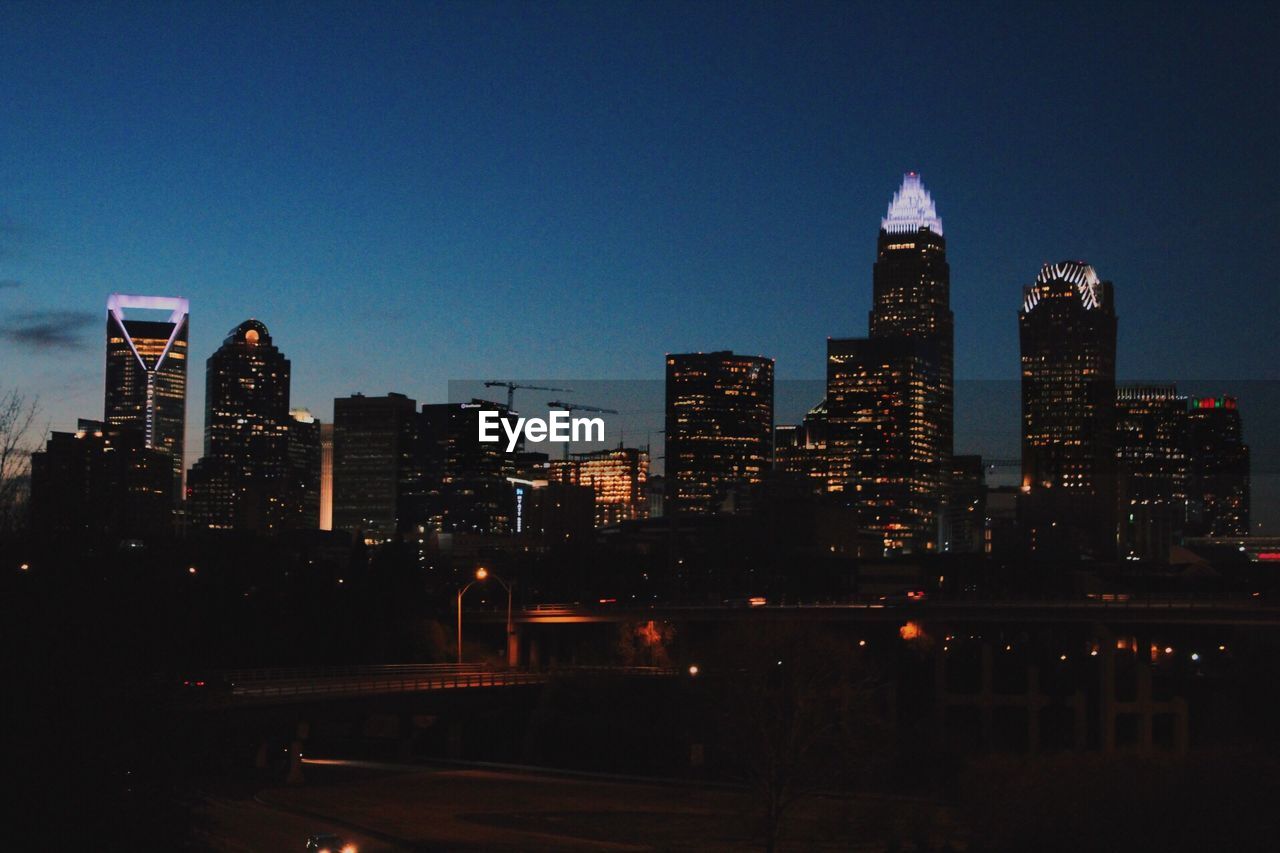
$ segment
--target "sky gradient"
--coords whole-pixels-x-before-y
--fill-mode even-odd
[[[264,321],[293,365],[295,402],[328,419],[334,395],[403,391],[422,401],[445,400],[448,379],[530,377],[660,379],[664,352],[729,348],[776,357],[779,378],[821,378],[827,337],[865,335],[877,225],[905,169],[920,170],[944,221],[951,270],[958,378],[1016,379],[1020,293],[1044,261],[1084,258],[1116,286],[1121,377],[1231,381],[1278,379],[1276,256],[1280,234],[1279,14],[1270,6],[959,4],[322,4],[3,4],[0,18],[0,384],[38,392],[55,430],[101,414],[105,303],[110,291],[187,296],[192,302],[189,448],[199,450],[204,361],[231,328],[250,316]]]

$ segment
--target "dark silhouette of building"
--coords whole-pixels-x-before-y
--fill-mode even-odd
[[[1048,558],[1115,559],[1117,526],[1115,354],[1117,326],[1111,282],[1101,281],[1091,266],[1078,260],[1044,265],[1033,284],[1024,288],[1023,305],[1019,315],[1022,375],[1022,499],[1020,503],[1020,521],[1030,553]]]
[[[950,515],[948,551],[956,553],[981,553],[985,552],[987,505],[987,490],[982,457],[977,455],[952,455],[951,460],[950,496],[948,511]]]
[[[173,475],[171,499],[176,505],[182,499],[182,490],[189,318],[189,303],[181,298],[111,294],[107,303],[104,421],[112,430],[132,430],[141,435],[145,447],[169,453]],[[126,319],[125,309],[170,312],[167,320]]]
[[[1250,533],[1250,452],[1243,440],[1242,423],[1237,401],[1233,396],[1219,396],[1193,399],[1188,414],[1188,447],[1190,467],[1188,534],[1198,536],[1244,536]]]
[[[841,504],[855,510],[861,528],[882,543],[884,556],[924,552],[936,549],[942,475],[939,464],[943,440],[936,414],[940,405],[940,360],[936,343],[917,338],[829,339],[827,366],[827,436],[828,488]]]
[[[285,527],[292,529],[320,529],[321,484],[323,457],[322,423],[304,409],[290,410],[286,428],[287,448],[287,462],[284,493]]]
[[[773,359],[720,352],[667,355],[666,365],[665,514],[717,512],[728,495],[740,486],[757,483],[772,464],[774,368]]]
[[[1174,384],[1118,387],[1116,398],[1116,449],[1120,490],[1120,555],[1130,558],[1166,562],[1172,544],[1181,538],[1187,515],[1188,458],[1187,453],[1187,399],[1178,394]]]
[[[424,404],[420,415],[418,449],[422,478],[414,492],[412,514],[418,524],[429,530],[447,533],[513,533],[513,493],[510,478],[517,474],[519,452],[507,454],[505,442],[480,442],[479,437],[479,413],[486,410],[498,412],[501,420],[509,419],[506,404],[474,399],[466,403]]]
[[[788,479],[807,484],[807,490],[814,493],[826,493],[828,478],[827,459],[827,408],[825,399],[810,410],[799,425],[780,425],[775,428],[775,448],[774,469]]]
[[[232,329],[217,351],[207,361],[204,455],[189,472],[188,521],[195,528],[271,531],[318,528],[319,425],[308,415],[301,421],[289,412],[291,363],[274,344],[266,325],[250,318]]]
[[[76,433],[53,432],[44,451],[31,454],[31,515],[33,528],[44,537],[145,538],[173,533],[172,471],[171,456],[167,451],[146,447],[143,434],[135,430],[114,429],[98,421],[80,420]]]
[[[334,400],[333,529],[359,533],[367,542],[388,541],[411,523],[409,500],[421,483],[418,449],[418,421],[416,401],[402,394],[391,393],[383,397],[367,397],[361,394]]]

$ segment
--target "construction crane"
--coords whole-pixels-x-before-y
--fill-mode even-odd
[[[547,404],[550,410],[562,410],[567,411],[571,414],[576,411],[599,413],[619,414],[617,410],[592,406],[587,404],[571,403],[560,401],[549,401]],[[564,447],[564,457],[567,461],[569,454],[569,442],[565,442]]]
[[[518,389],[550,391],[568,392],[571,393],[572,389],[553,387],[522,384],[508,381],[499,381],[496,380],[483,382],[485,387],[503,387],[507,388],[507,407],[508,411],[512,411],[514,402],[514,392]]]

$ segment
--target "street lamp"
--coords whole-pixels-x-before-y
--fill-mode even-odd
[[[457,663],[462,664],[462,602],[463,596],[468,589],[475,584],[491,578],[499,583],[507,591],[507,616],[506,623],[508,666],[512,665],[513,638],[514,632],[512,614],[512,587],[496,575],[491,573],[485,567],[479,567],[475,573],[475,579],[469,582],[459,590],[457,597]]]

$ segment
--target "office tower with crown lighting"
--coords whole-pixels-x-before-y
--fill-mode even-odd
[[[1019,507],[1020,523],[1029,553],[1040,558],[1114,560],[1117,551],[1116,366],[1117,323],[1112,282],[1100,280],[1093,267],[1079,260],[1044,265],[1033,283],[1025,287],[1019,319],[1021,350],[1022,446],[1022,477]]]
[[[665,514],[705,514],[718,512],[733,491],[759,482],[773,462],[774,361],[770,358],[739,355],[726,351],[705,353],[671,354],[666,359],[665,450]]]
[[[829,339],[827,366],[827,489],[856,511],[865,530],[882,540],[885,555],[934,552],[949,542],[947,500],[953,439],[953,319],[949,303],[949,270],[942,224],[933,199],[916,172],[907,172],[891,200],[878,235],[868,338]]]
[[[275,345],[265,324],[250,318],[231,330],[219,348],[207,359],[204,455],[191,470],[189,481],[189,524],[199,528],[269,531],[302,526],[316,528],[317,521],[305,522],[304,495],[293,481],[294,470],[290,445],[297,426],[289,413],[291,363]]]
[[[112,430],[134,431],[142,437],[143,447],[169,453],[173,474],[172,501],[180,504],[182,493],[189,317],[189,302],[183,298],[112,294],[107,303],[104,423]],[[166,319],[126,317],[126,310],[169,313]]]

